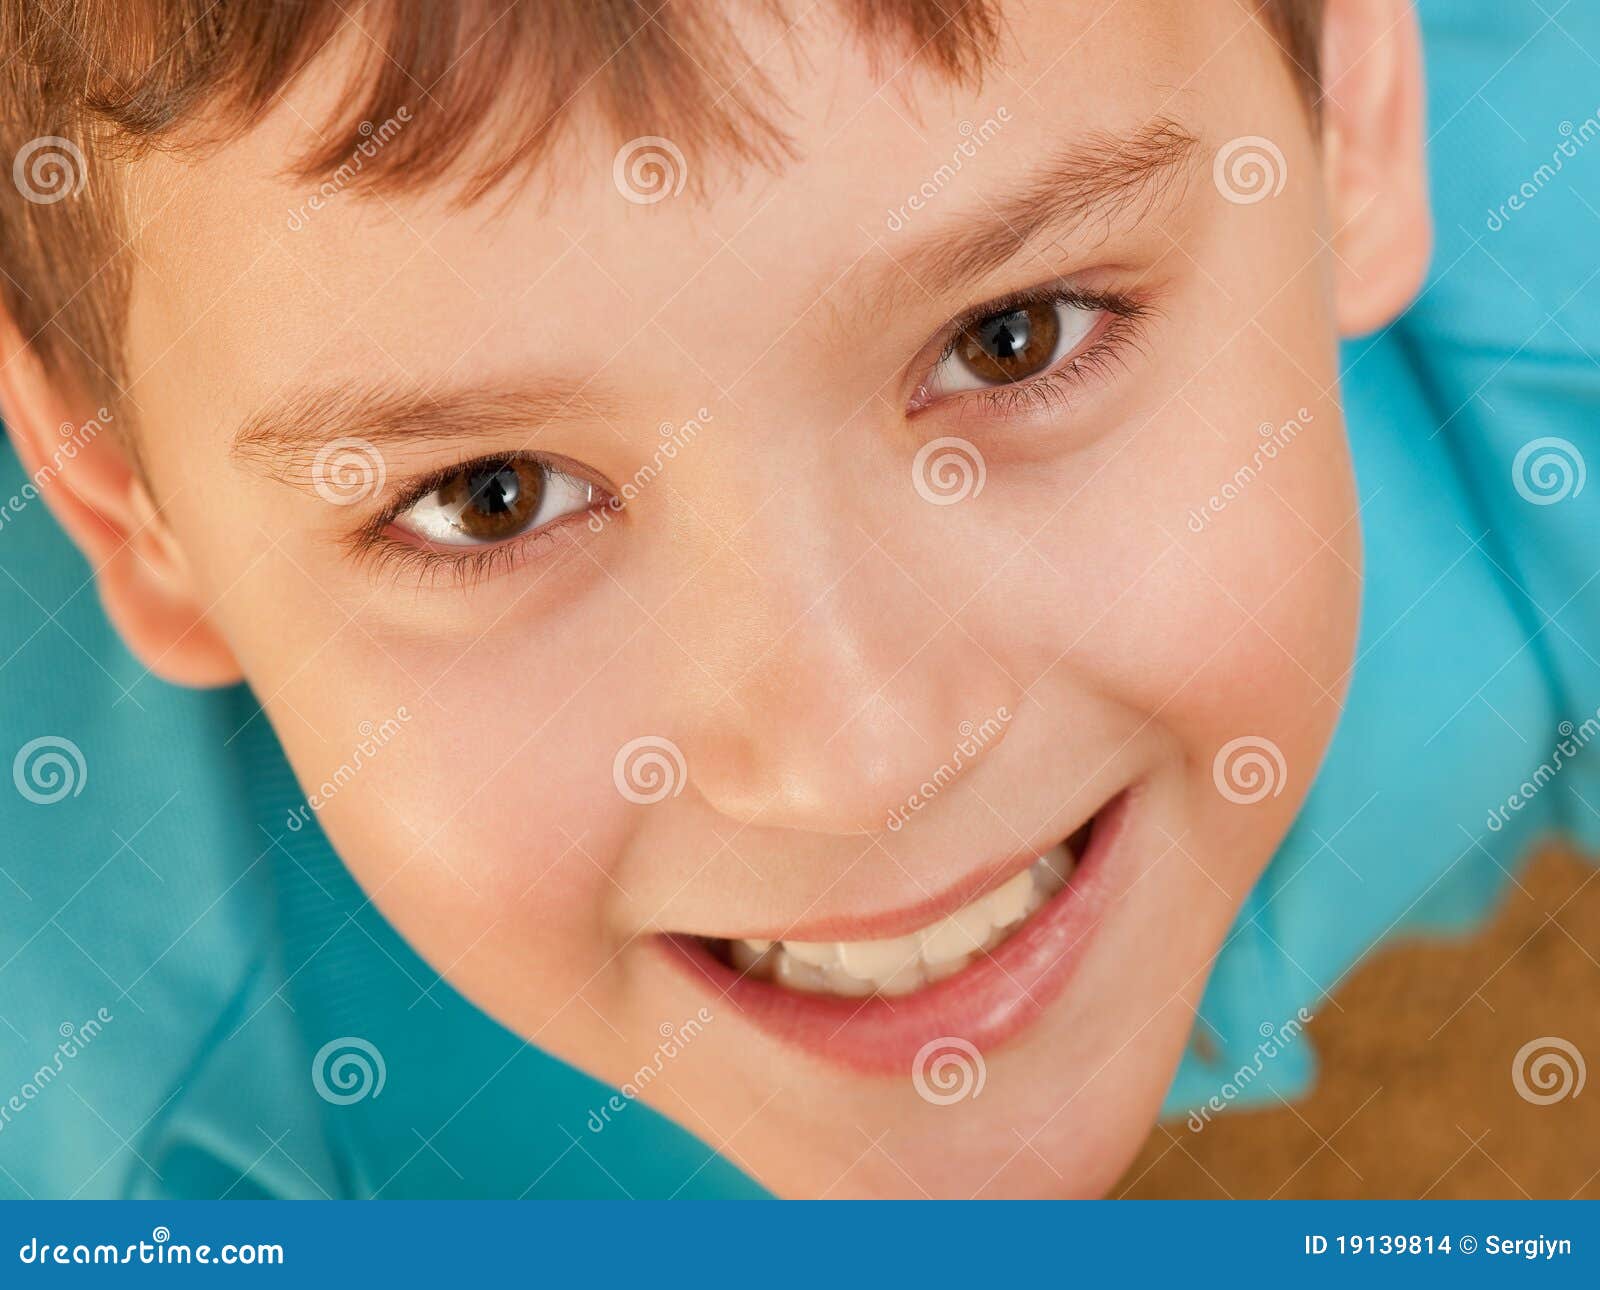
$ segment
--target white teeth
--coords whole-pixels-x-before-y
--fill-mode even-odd
[[[839,968],[830,968],[825,971],[826,987],[828,992],[851,997],[864,997],[873,993],[875,986],[871,979],[858,978]]]
[[[1024,914],[1028,898],[1036,885],[1030,870],[1023,870],[990,894],[986,899],[990,919],[994,926],[1005,927],[1020,921]]]
[[[916,935],[897,938],[860,942],[843,942],[838,944],[838,964],[846,973],[861,979],[884,979],[919,956],[920,944]]]
[[[859,998],[874,993],[890,996],[906,994],[961,971],[977,955],[994,948],[1066,885],[1075,860],[1065,845],[1053,850],[997,888],[933,924],[905,936],[857,942],[823,942],[736,940],[729,943],[730,962],[745,975],[772,980],[791,989]]]
[[[931,964],[961,958],[978,951],[991,926],[985,910],[981,902],[966,907],[922,933],[922,953]]]
[[[769,941],[732,941],[730,945],[730,958],[733,966],[741,971],[754,975],[770,975],[770,949],[773,943]]]
[[[774,979],[780,984],[794,989],[815,992],[828,992],[826,980],[822,969],[780,950],[773,957]]]
[[[941,980],[958,972],[970,962],[969,954],[935,963],[925,963],[924,971],[930,983]]]
[[[917,957],[910,960],[886,979],[875,979],[874,984],[878,993],[888,996],[896,996],[911,993],[926,983],[921,960]]]
[[[781,944],[785,953],[801,962],[821,968],[837,964],[841,943],[837,942],[803,943],[786,941]]]

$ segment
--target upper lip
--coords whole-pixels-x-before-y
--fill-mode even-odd
[[[1040,1018],[1075,973],[1114,903],[1141,874],[1116,858],[1129,860],[1128,819],[1137,786],[1130,786],[1101,805],[1071,882],[990,953],[979,955],[962,970],[903,996],[847,997],[788,988],[744,973],[687,936],[663,936],[656,941],[664,957],[700,991],[713,991],[758,1030],[827,1062],[870,1074],[904,1076],[942,1036],[958,1036],[985,1054]],[[1004,872],[1003,866],[985,877],[989,882]],[[954,894],[983,885],[974,881]]]
[[[939,892],[910,905],[877,913],[841,915],[809,921],[801,920],[781,928],[770,927],[741,933],[736,937],[712,938],[810,942],[882,940],[907,935],[942,919],[1004,883],[1065,842],[1104,807],[1096,807],[1096,812],[1043,846],[1014,853],[1001,861],[974,869]]]

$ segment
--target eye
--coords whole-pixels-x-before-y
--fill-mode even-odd
[[[919,389],[913,405],[922,406],[949,395],[1014,386],[1044,375],[1079,353],[1100,328],[1102,321],[1118,312],[1115,303],[1057,293],[1031,298],[1021,298],[992,305],[956,324],[954,332]]]
[[[569,515],[585,511],[593,505],[596,487],[537,459],[506,457],[470,463],[445,474],[434,488],[393,517],[392,525],[407,534],[435,546],[478,547],[501,543],[543,527]]]

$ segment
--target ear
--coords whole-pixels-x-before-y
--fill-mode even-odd
[[[1420,31],[1411,0],[1326,0],[1323,33],[1323,120],[1326,181],[1331,201],[1338,323],[1345,335],[1359,335],[1388,324],[1412,302],[1425,279],[1432,243],[1425,146],[1425,103]]]
[[[208,622],[206,611],[196,594],[186,560],[154,506],[110,410],[95,408],[88,398],[48,372],[36,352],[24,342],[13,321],[0,310],[0,411],[26,474],[92,567],[103,607],[129,649],[151,673],[178,684],[200,687],[234,684],[242,675],[230,649]]]

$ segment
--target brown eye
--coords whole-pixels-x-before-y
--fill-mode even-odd
[[[593,485],[541,459],[526,457],[491,458],[462,466],[446,477],[444,482],[397,515],[392,523],[398,528],[431,544],[457,546],[494,545],[593,507],[597,491]]]
[[[534,461],[504,461],[485,463],[464,469],[439,489],[438,497],[440,509],[450,515],[463,535],[475,541],[493,542],[511,537],[522,531],[537,513],[545,485],[543,468]]]
[[[1024,380],[1045,370],[1055,359],[1061,335],[1060,307],[1053,301],[1038,301],[988,317],[967,328],[957,339],[955,353],[971,375],[984,381],[1002,383]]]

